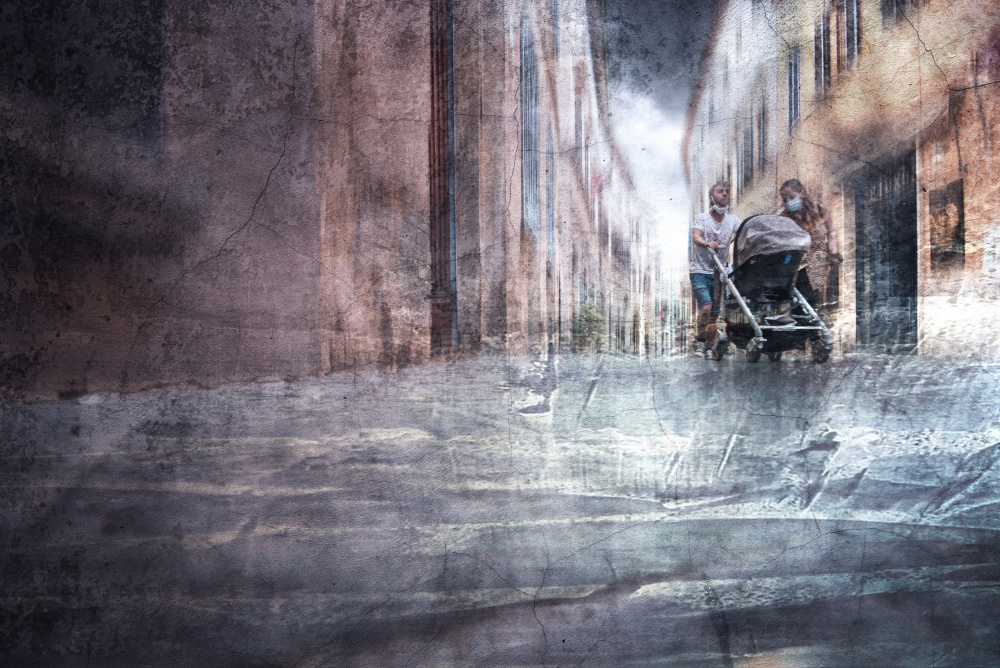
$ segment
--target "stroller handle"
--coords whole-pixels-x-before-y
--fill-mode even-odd
[[[725,282],[731,293],[737,302],[742,312],[746,316],[753,328],[755,335],[756,346],[762,346],[765,341],[763,334],[756,319],[730,278],[727,269],[722,263],[716,251],[709,249],[720,275]]]

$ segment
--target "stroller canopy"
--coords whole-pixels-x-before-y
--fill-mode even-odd
[[[734,266],[738,266],[755,256],[787,252],[804,252],[809,250],[812,240],[810,234],[799,226],[795,221],[787,217],[778,215],[755,215],[745,219],[736,233]]]

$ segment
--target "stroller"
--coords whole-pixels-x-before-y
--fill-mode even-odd
[[[713,254],[719,275],[725,277],[726,297],[720,301],[719,331],[712,349],[714,360],[721,360],[728,350],[730,343],[745,351],[748,361],[756,363],[764,353],[773,362],[780,360],[783,350],[805,349],[808,342],[814,363],[823,363],[828,360],[832,346],[829,330],[812,307],[795,287],[800,261],[811,245],[811,235],[789,218],[777,215],[753,215],[744,220],[734,236],[732,266],[735,270],[730,274],[717,255]]]

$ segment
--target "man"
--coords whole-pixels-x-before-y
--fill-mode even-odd
[[[695,353],[707,359],[713,359],[711,346],[716,334],[716,321],[718,312],[715,278],[716,267],[712,255],[717,253],[724,266],[728,263],[728,253],[729,245],[740,223],[738,218],[728,212],[730,197],[730,187],[727,182],[719,181],[709,189],[709,211],[697,215],[692,223],[690,277],[693,291],[697,304],[697,326]]]

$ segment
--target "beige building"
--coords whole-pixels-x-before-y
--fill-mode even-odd
[[[38,18],[31,2],[16,0],[6,11],[1,43],[0,116],[3,121],[0,207],[5,217],[0,257],[5,318],[0,325],[0,379],[4,388],[64,394],[185,382],[201,385],[308,376],[372,365],[388,369],[429,360],[433,355],[482,351],[542,352],[572,347],[574,316],[587,301],[604,315],[604,347],[621,352],[653,347],[648,225],[610,131],[599,3],[594,0],[433,0],[429,5],[337,2],[262,5],[114,0],[100,11],[81,4]]]
[[[693,192],[700,195],[716,178],[728,178],[734,185],[734,203],[741,216],[778,209],[777,187],[788,178],[798,178],[831,214],[842,243],[845,260],[839,279],[839,307],[833,314],[838,342],[847,350],[893,350],[940,354],[995,353],[989,330],[1000,321],[1000,228],[997,224],[995,175],[1000,167],[994,146],[1000,102],[1000,5],[984,0],[833,0],[732,0],[720,4],[688,118],[685,159]]]

